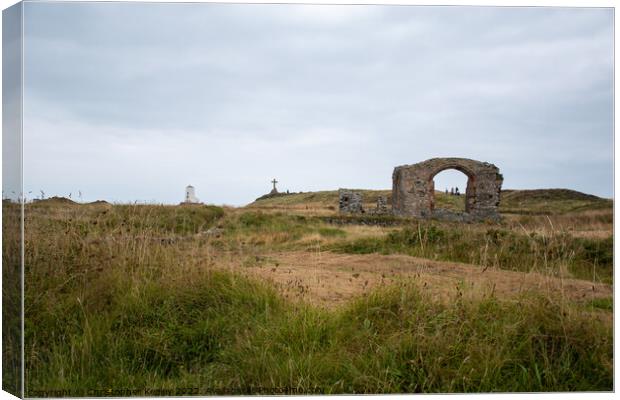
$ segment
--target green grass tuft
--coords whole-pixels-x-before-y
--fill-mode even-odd
[[[30,316],[29,324],[47,323],[46,337],[33,336],[34,326],[30,325],[27,340],[31,347],[28,364],[28,390],[120,387],[172,387],[183,385],[199,387],[201,394],[222,393],[380,393],[527,391],[612,390],[612,353],[611,326],[592,320],[566,304],[542,297],[524,296],[515,302],[489,297],[478,300],[465,300],[461,291],[456,291],[452,302],[445,304],[433,300],[414,284],[408,282],[375,292],[340,311],[328,311],[305,305],[286,305],[272,290],[261,284],[227,273],[208,273],[190,284],[170,285],[155,283],[134,287],[121,280],[107,309],[95,311],[88,303],[72,302],[62,306],[65,320],[53,325],[40,319],[44,310]]]

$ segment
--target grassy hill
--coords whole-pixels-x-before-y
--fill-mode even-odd
[[[503,190],[501,194],[500,212],[506,214],[560,214],[575,211],[609,208],[613,208],[613,201],[595,196],[568,189],[538,189],[534,190]],[[258,200],[246,206],[252,208],[282,208],[301,209],[305,208],[314,209],[337,210],[338,206],[338,190],[290,194]],[[453,196],[440,192],[435,192],[436,208],[443,208],[456,211],[464,209],[465,195]],[[363,194],[365,209],[374,209],[378,196],[386,196],[389,204],[391,197],[391,190],[357,190]]]
[[[607,208],[613,208],[613,201],[577,191],[566,189],[539,189],[537,190],[508,190],[502,191],[500,210],[503,213],[565,213],[575,211],[580,211]]]

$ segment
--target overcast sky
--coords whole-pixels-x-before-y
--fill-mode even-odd
[[[25,3],[24,188],[35,196],[43,189],[47,196],[82,193],[83,200],[181,202],[186,184],[194,184],[198,198],[209,203],[242,205],[269,191],[271,178],[278,178],[280,190],[309,191],[348,188],[390,189],[393,167],[437,157],[464,157],[495,163],[504,175],[504,188],[569,188],[607,197],[613,196],[613,12],[609,9],[385,6],[333,6],[121,3]],[[442,173],[436,179],[437,189],[458,185],[463,192],[466,179],[460,172]]]

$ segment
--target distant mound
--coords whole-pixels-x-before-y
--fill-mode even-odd
[[[277,193],[269,193],[259,197],[254,201],[259,201],[267,199],[279,197],[288,196],[299,194],[299,193],[279,192],[275,192]]]
[[[537,189],[533,190],[506,190],[502,191],[502,200],[509,201],[521,201],[544,200],[550,200],[554,201],[561,200],[575,200],[579,201],[602,200],[601,198],[594,195],[588,194],[573,190],[567,189]]]
[[[505,213],[530,214],[558,214],[570,212],[593,210],[613,207],[613,201],[573,190],[567,189],[538,189],[536,190],[508,190],[502,191],[500,206],[500,212]]]
[[[88,203],[90,205],[109,205],[110,203],[104,200],[98,200]]]
[[[613,201],[573,190],[567,189],[536,189],[532,190],[503,190],[501,194],[500,213],[521,214],[559,214],[568,212],[592,210],[612,207]],[[337,212],[339,197],[337,189],[332,191],[323,191],[263,196],[247,206],[252,208],[275,209],[322,209],[330,213]],[[453,196],[437,191],[435,195],[435,208],[457,211],[464,211],[465,205],[465,195]],[[362,193],[365,209],[374,209],[378,196],[386,196],[390,205],[392,190],[362,190],[352,189]]]
[[[286,194],[282,193],[275,195],[269,195],[261,196],[252,203],[247,207],[282,207],[289,208],[312,207],[316,208],[318,207],[334,209],[338,207],[339,197],[338,189],[330,191],[304,192]],[[372,190],[350,189],[362,193],[365,204],[376,204],[378,196],[386,196],[391,197],[391,190]]]
[[[73,205],[77,204],[77,203],[65,197],[61,197],[56,196],[46,199],[34,199],[33,201],[34,203],[44,205],[42,204],[61,205]]]

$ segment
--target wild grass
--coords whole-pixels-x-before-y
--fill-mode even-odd
[[[589,331],[603,328],[603,324],[582,329],[576,321],[583,318],[580,314],[542,297],[524,297],[513,303],[498,300],[492,296],[473,302],[464,299],[458,287],[454,294],[454,301],[448,305],[434,302],[416,285],[407,282],[384,290],[377,291],[334,314],[323,313],[310,309],[302,309],[287,317],[288,322],[273,329],[257,330],[258,334],[240,342],[225,358],[238,367],[239,377],[227,385],[242,387],[253,385],[267,387],[274,385],[312,393],[390,393],[524,391],[569,390],[610,384],[609,378],[598,374],[609,367],[610,342],[586,343],[589,336],[608,337],[608,333]],[[572,327],[565,331],[566,324]]]
[[[242,249],[257,249],[263,251],[278,249],[289,249],[299,247],[299,241],[306,236],[316,235],[321,238],[345,237],[345,232],[341,229],[323,222],[319,217],[298,215],[292,215],[280,212],[276,213],[267,213],[260,211],[248,211],[232,215],[221,224],[224,233],[221,239],[213,243],[220,248],[229,250]]]
[[[22,334],[21,305],[22,301],[21,274],[21,260],[22,242],[21,233],[22,223],[21,208],[19,204],[3,200],[2,207],[2,308],[2,372],[3,389],[18,397],[22,395],[21,390],[21,350]]]
[[[565,232],[574,235],[586,235],[589,233],[602,233],[606,232],[609,236],[613,230],[613,208],[607,208],[599,209],[595,208],[586,210],[562,214],[538,215],[508,215],[504,217],[504,226],[515,231],[534,231],[539,233],[552,234],[559,232]]]
[[[330,311],[286,303],[269,287],[226,272],[212,272],[188,277],[175,285],[160,281],[135,283],[121,278],[111,282],[108,301],[67,299],[52,310],[29,314],[27,390],[31,393],[43,390],[126,388],[174,389],[192,387],[200,394],[347,393],[380,393],[605,390],[612,389],[612,345],[610,325],[554,299],[524,296],[515,302],[503,301],[492,296],[470,302],[457,288],[452,304],[437,303],[414,284],[406,283],[373,293],[341,310]]]
[[[609,297],[607,298],[603,298],[593,299],[590,304],[592,308],[600,309],[602,310],[609,311],[613,311],[613,298]]]
[[[497,240],[497,254],[510,259],[510,245],[537,250],[537,263],[547,254],[576,259],[559,246],[489,231],[478,237],[464,230],[479,247],[462,247],[469,238],[445,240],[456,234],[444,228],[390,229],[379,237],[371,236],[371,228],[333,226],[316,217],[217,208],[132,205],[28,205],[26,212],[26,243],[25,296],[26,397],[52,390],[68,390],[77,394],[95,390],[104,396],[107,389],[155,390],[173,396],[179,388],[197,389],[189,394],[365,393],[612,390],[612,331],[609,304],[601,300],[586,307],[552,295],[524,294],[517,298],[501,299],[489,293],[484,296],[469,296],[463,287],[456,286],[451,303],[437,300],[412,280],[376,291],[342,308],[329,310],[284,300],[272,286],[230,272],[212,268],[212,255],[225,253],[234,258],[254,255],[246,248],[260,252],[304,246],[308,237],[344,245],[364,244],[362,252],[378,243],[389,252],[421,248],[430,259],[439,253],[482,257],[485,243]],[[595,260],[602,271],[607,247],[586,247],[579,259]]]
[[[548,273],[558,276],[565,276],[567,272],[578,278],[610,283],[613,276],[613,238],[599,239],[576,238],[565,233],[543,235],[532,232],[528,234],[520,234],[512,230],[490,227],[485,230],[459,225],[439,225],[427,222],[417,222],[411,227],[406,227],[382,237],[368,237],[351,241],[343,240],[326,248],[335,251],[357,254],[379,253],[384,254],[404,254],[438,260],[462,262],[503,269],[529,272],[534,271]]]

